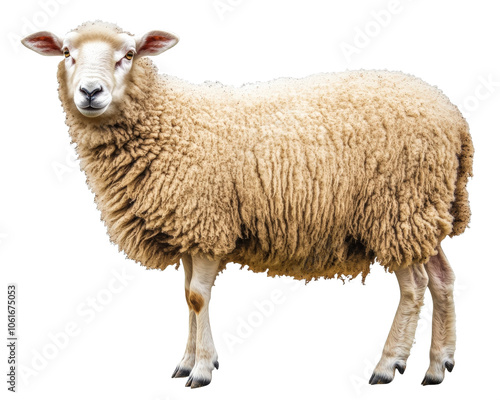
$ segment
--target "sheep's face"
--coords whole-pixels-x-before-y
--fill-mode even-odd
[[[65,56],[66,85],[69,97],[73,99],[77,108],[84,116],[91,117],[102,115],[110,106],[113,100],[117,103],[121,99],[125,85],[125,79],[131,68],[136,51],[136,44],[132,37],[126,34],[120,34],[120,40],[117,46],[106,40],[96,40],[79,42],[78,33],[72,33],[64,39],[62,49]]]
[[[65,38],[61,39],[49,32],[39,32],[26,37],[22,42],[25,46],[43,55],[56,55],[64,57],[65,79],[65,89],[68,98],[72,98],[78,111],[86,117],[90,118],[113,113],[123,97],[127,86],[129,73],[133,67],[134,59],[144,56],[158,54],[174,46],[178,41],[177,37],[172,34],[161,31],[151,31],[139,39],[127,33],[118,33],[110,29],[91,25],[82,30],[71,31]]]

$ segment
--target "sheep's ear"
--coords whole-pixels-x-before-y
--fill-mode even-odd
[[[22,44],[28,48],[40,54],[47,56],[62,56],[62,40],[58,37],[51,33],[46,31],[42,31],[30,35],[21,40]]]
[[[179,40],[176,36],[170,33],[163,31],[150,31],[141,38],[137,40],[137,57],[157,55],[169,49],[177,44]]]

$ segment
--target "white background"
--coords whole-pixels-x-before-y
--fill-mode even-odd
[[[337,398],[432,399],[498,396],[498,291],[500,267],[496,251],[498,247],[498,169],[500,89],[499,14],[494,1],[463,1],[399,0],[394,8],[389,0],[365,1],[301,1],[229,0],[181,1],[25,0],[21,2],[3,2],[0,10],[2,31],[0,165],[0,302],[6,302],[6,283],[18,283],[18,360],[25,368],[18,378],[17,399],[174,399]],[[20,46],[19,38],[33,29],[52,31],[61,35],[85,21],[98,19],[114,22],[136,34],[155,29],[171,30],[182,38],[178,46],[154,60],[160,71],[196,82],[215,80],[234,85],[284,76],[300,77],[319,72],[379,68],[406,71],[440,87],[467,115],[476,149],[473,180],[468,184],[473,215],[469,230],[460,237],[445,240],[443,246],[456,273],[457,345],[455,369],[440,386],[420,386],[429,362],[431,298],[427,296],[407,370],[388,385],[368,386],[368,380],[379,357],[400,297],[396,280],[376,264],[363,287],[359,278],[344,285],[338,280],[313,282],[306,286],[285,278],[272,279],[230,266],[217,280],[211,304],[211,321],[220,364],[209,387],[193,390],[184,387],[185,380],[169,378],[183,353],[187,334],[187,308],[184,301],[183,270],[149,271],[131,261],[110,244],[82,172],[75,161],[56,90],[57,57],[42,57]],[[1,304],[0,366],[2,382],[6,382],[6,306]],[[265,303],[274,298],[280,301],[264,316],[255,302]],[[87,302],[96,299],[100,311],[93,314]],[[74,329],[72,338],[61,340],[67,326]],[[358,45],[351,57],[341,49]],[[124,284],[114,280],[115,275],[128,275]],[[59,337],[59,348],[52,344],[51,336]],[[248,321],[256,327],[242,332]],[[6,383],[0,385],[3,399]]]

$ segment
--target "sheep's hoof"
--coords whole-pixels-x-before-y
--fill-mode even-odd
[[[427,386],[425,385],[436,385],[442,383],[445,377],[445,369],[449,372],[453,371],[454,365],[454,361],[449,359],[443,362],[431,363],[431,365],[427,371],[421,385]]]
[[[369,381],[369,384],[373,385],[380,384],[385,384],[390,383],[393,379],[393,377],[390,377],[386,375],[381,375],[374,373],[373,373]]]
[[[215,360],[211,360],[203,359],[198,361],[193,368],[188,379],[186,383],[186,387],[196,388],[206,386],[211,383],[212,377],[212,370],[219,366],[217,359],[214,356]]]
[[[426,375],[423,380],[422,383],[423,386],[430,385],[436,385],[442,383],[443,379],[441,378],[434,377],[430,375]]]
[[[181,368],[178,366],[177,366],[172,375],[172,378],[177,378],[188,377],[190,374],[191,370],[186,370],[188,369]]]
[[[400,374],[404,373],[406,368],[406,364],[403,360],[399,360],[392,363],[384,363],[377,365],[368,383],[372,385],[379,384],[386,384],[391,382],[394,378],[396,368]]]
[[[187,387],[191,387],[192,389],[201,387],[205,386],[209,385],[211,381],[206,379],[201,378],[195,378],[192,376],[190,376],[185,386]]]

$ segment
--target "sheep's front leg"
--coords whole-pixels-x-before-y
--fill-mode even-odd
[[[187,254],[182,257],[182,262],[185,273],[185,295],[189,310],[189,328],[188,339],[184,355],[181,361],[177,366],[171,378],[187,377],[189,376],[195,364],[196,340],[196,315],[189,301],[189,290],[192,277],[192,259],[190,255]]]
[[[414,338],[421,307],[423,304],[424,295],[428,282],[428,277],[424,267],[421,263],[400,270],[395,273],[397,277],[401,293],[400,302],[389,334],[383,350],[383,354],[372,375],[369,381],[370,384],[383,384],[391,382],[394,378],[395,368],[402,374],[406,367],[406,363]]]
[[[212,261],[203,256],[192,256],[192,276],[189,287],[188,300],[191,308],[194,312],[196,317],[196,347],[195,364],[190,374],[186,385],[195,388],[205,386],[211,382],[212,372],[213,368],[218,368],[218,358],[213,341],[212,336],[209,319],[209,303],[211,295],[211,290],[218,272],[219,260]]]
[[[430,365],[423,380],[422,385],[432,385],[441,383],[444,379],[445,367],[450,373],[454,366],[454,355],[456,342],[455,321],[455,312],[453,294],[455,276],[440,246],[439,246],[437,255],[431,257],[429,261],[425,266],[429,277],[429,288],[432,296],[433,302],[432,337],[430,353]]]

